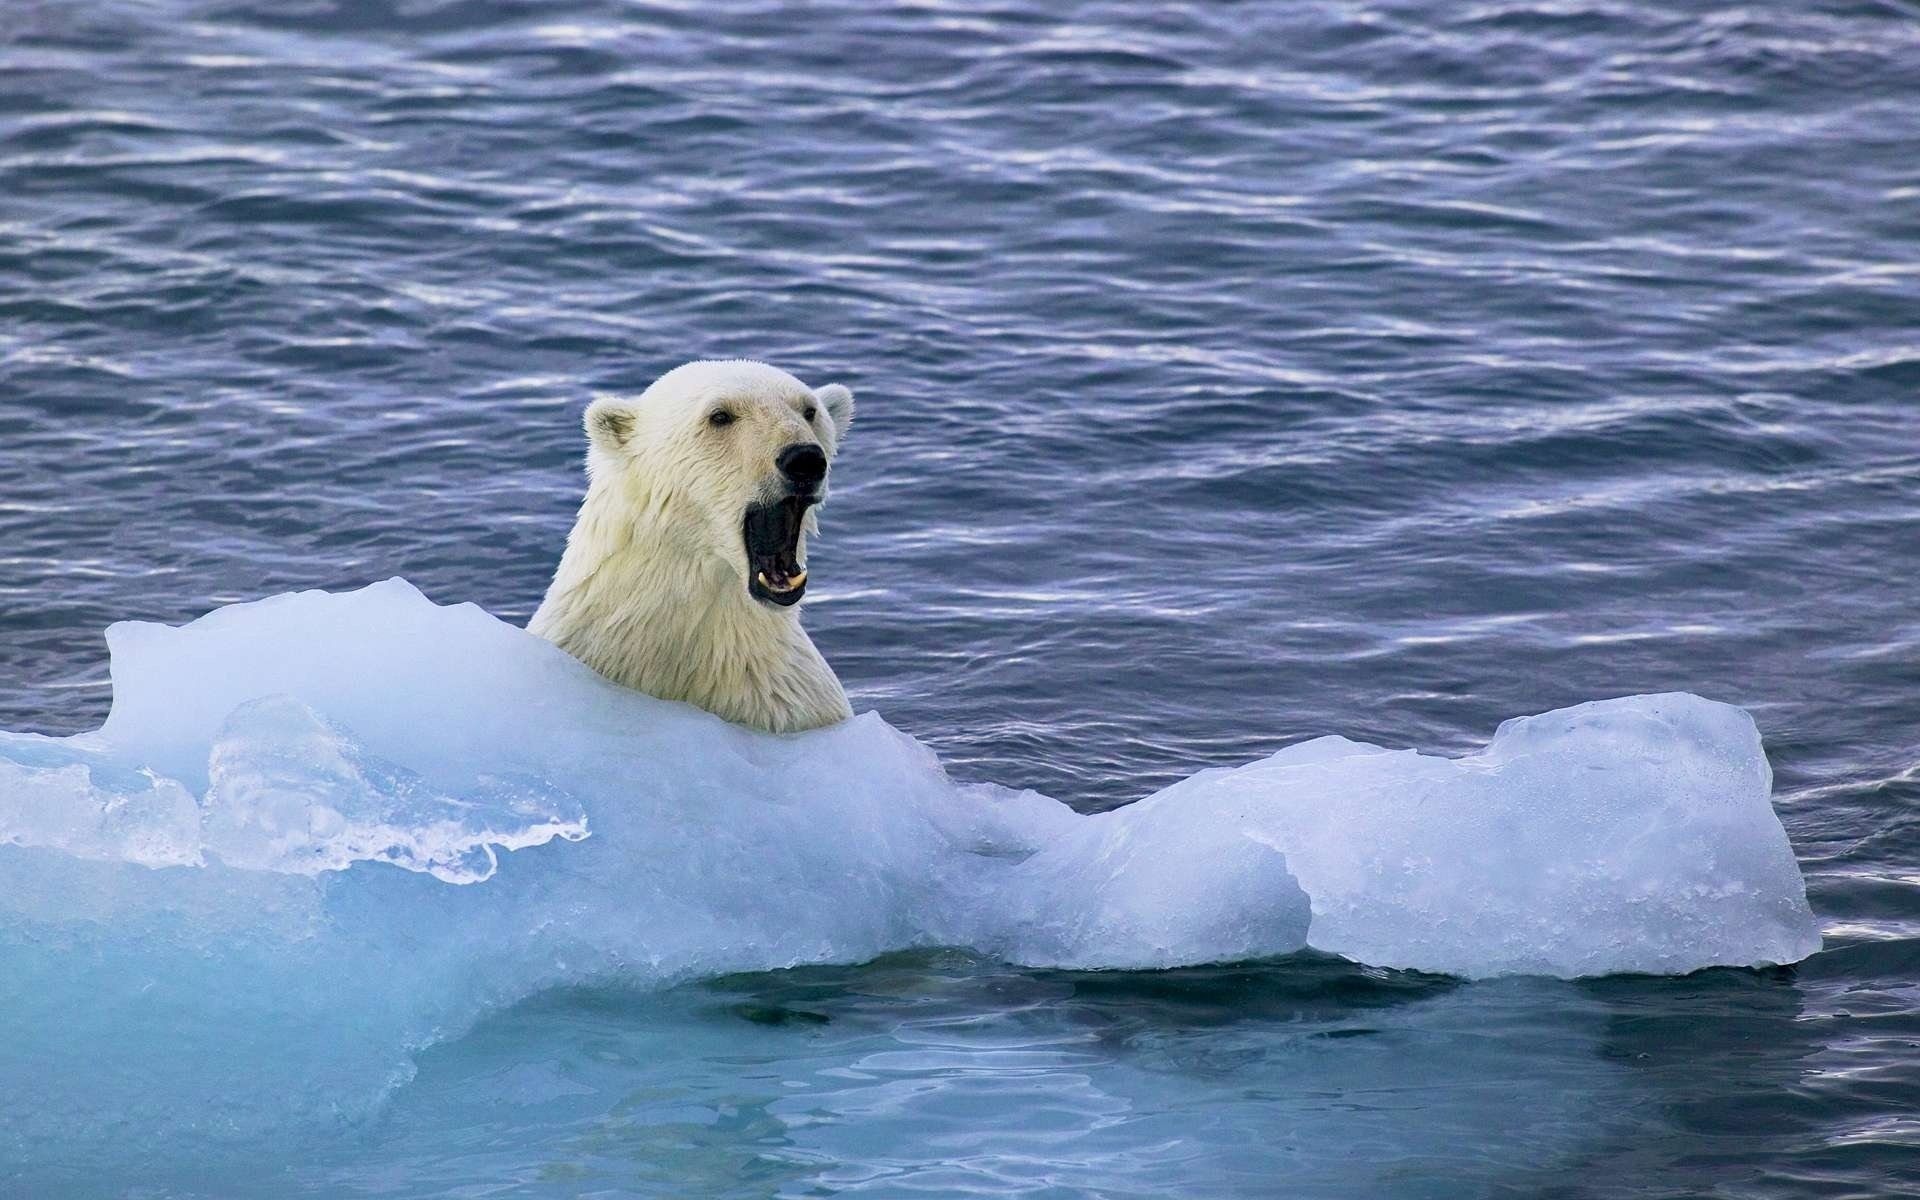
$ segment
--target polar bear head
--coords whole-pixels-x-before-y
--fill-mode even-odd
[[[595,490],[610,488],[621,494],[621,508],[671,542],[678,553],[732,575],[754,601],[783,608],[797,603],[806,588],[805,538],[817,529],[814,507],[827,500],[832,462],[853,421],[853,393],[838,384],[811,389],[789,373],[758,361],[694,361],[666,373],[637,397],[604,397],[591,404],[584,419],[590,443],[588,466]]]

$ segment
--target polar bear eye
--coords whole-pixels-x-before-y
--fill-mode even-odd
[[[803,416],[806,421],[811,424],[815,419],[817,415],[817,409],[812,406],[807,406],[803,412]]]
[[[709,424],[716,428],[728,426],[735,420],[734,414],[728,409],[715,409],[708,417]]]

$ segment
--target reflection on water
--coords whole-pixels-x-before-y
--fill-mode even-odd
[[[459,1045],[429,1052],[369,1158],[456,1187],[486,1178],[484,1160],[437,1140],[445,1128],[512,1129],[545,1178],[643,1194],[682,1195],[690,1179],[707,1195],[1008,1191],[1130,1195],[1267,1195],[1282,1180],[1291,1195],[1482,1194],[1488,1185],[1541,1181],[1591,1148],[1610,1120],[1631,1108],[1630,1072],[1601,1051],[1608,1007],[1572,984],[1532,980],[1470,985],[1305,956],[1267,964],[1143,975],[1020,971],[954,956],[897,956],[872,965],[733,977],[654,998],[612,991],[555,995],[494,1020]],[[350,1166],[325,1177],[330,1185],[373,1188],[364,1172]]]

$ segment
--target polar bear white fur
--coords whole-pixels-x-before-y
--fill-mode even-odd
[[[779,733],[834,725],[852,714],[841,684],[801,626],[796,602],[805,585],[805,538],[817,529],[814,505],[827,498],[827,468],[852,423],[853,395],[839,384],[812,390],[791,375],[761,362],[695,361],[668,372],[636,398],[598,398],[586,411],[589,486],[558,570],[528,627],[615,682],[666,699],[690,702],[736,723]]]

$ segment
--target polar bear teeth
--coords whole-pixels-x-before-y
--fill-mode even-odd
[[[808,577],[805,564],[799,560],[806,513],[813,501],[808,497],[789,495],[773,501],[750,506],[743,516],[742,535],[749,576],[749,592],[757,599],[781,607],[789,607],[801,600]]]

